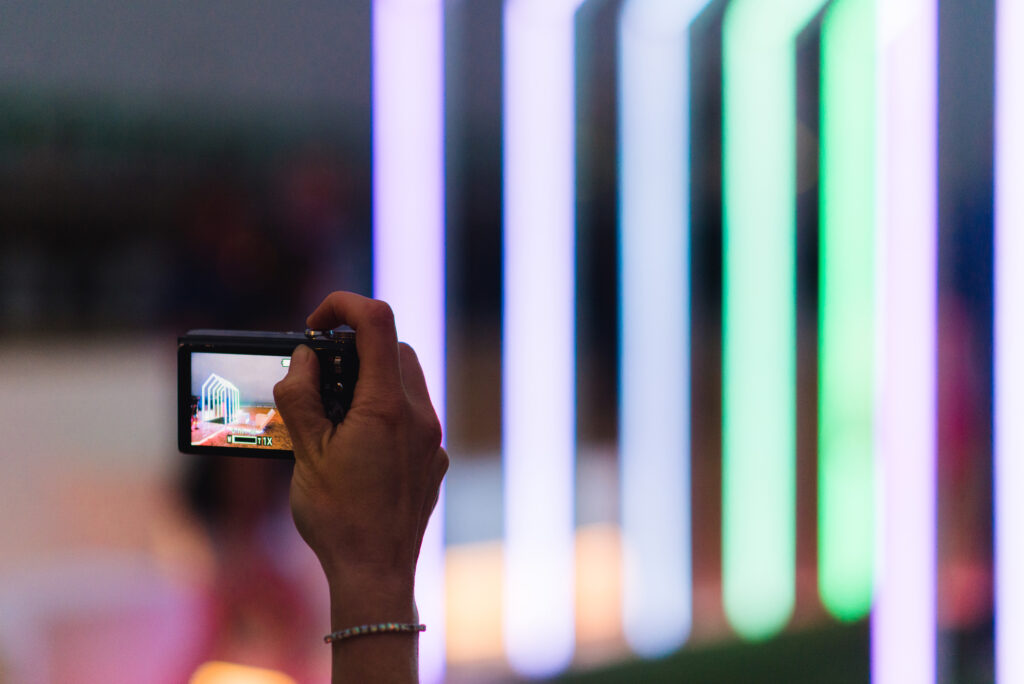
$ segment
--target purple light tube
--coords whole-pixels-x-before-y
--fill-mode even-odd
[[[936,682],[935,646],[936,624],[936,322],[937,247],[936,182],[937,174],[937,35],[936,0],[909,0],[899,3],[879,2],[879,205],[881,288],[879,339],[880,363],[877,448],[881,490],[879,516],[878,588],[872,619],[872,681],[876,684],[922,684]]]
[[[504,639],[509,662],[516,671],[528,676],[547,676],[566,668],[573,657],[575,643],[574,588],[575,348],[575,229],[574,14],[582,0],[507,0],[504,7],[504,274],[503,327],[503,447],[505,534]]]
[[[445,423],[445,248],[443,78],[443,0],[374,0],[372,17],[373,83],[373,198],[374,296],[389,302],[395,312],[399,337],[413,346],[422,365],[430,393],[443,427]],[[444,558],[444,495],[443,491],[424,537],[416,578],[416,599],[421,620],[429,626],[419,643],[421,681],[429,684],[443,680],[445,668]]]
[[[1020,191],[1024,178],[1024,49],[1024,4],[1018,0],[998,0],[996,12],[996,100],[995,317],[995,552],[996,596],[995,619],[996,649],[996,681],[1001,683],[1024,682],[1024,564],[1024,449],[1024,306],[1024,269],[1024,198]]]

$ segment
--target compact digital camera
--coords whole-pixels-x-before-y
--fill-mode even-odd
[[[326,417],[336,424],[342,421],[351,404],[358,373],[355,333],[351,331],[262,332],[258,331],[193,330],[178,338],[178,443],[180,452],[189,453],[293,458],[292,440],[276,407],[273,394],[273,386],[286,375],[293,351],[300,344],[307,344],[317,355],[320,367],[320,389]]]

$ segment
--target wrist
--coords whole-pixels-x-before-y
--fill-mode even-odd
[[[332,631],[359,625],[386,622],[416,622],[418,618],[414,595],[414,580],[412,574],[374,571],[367,569],[348,569],[327,572],[330,594]]]

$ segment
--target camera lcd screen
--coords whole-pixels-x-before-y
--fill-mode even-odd
[[[191,446],[245,448],[292,451],[292,441],[274,402],[273,386],[287,374],[290,356],[226,353],[191,352],[190,440]]]

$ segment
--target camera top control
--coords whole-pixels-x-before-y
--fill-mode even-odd
[[[309,344],[317,354],[320,367],[320,389],[326,415],[335,425],[343,420],[352,401],[355,381],[358,373],[358,359],[355,352],[354,333],[350,331],[320,330],[306,329],[304,334]]]
[[[320,363],[321,385],[321,394],[326,416],[336,425],[343,420],[352,401],[354,386],[354,378],[347,377],[343,356],[339,354],[326,355],[318,353]]]

